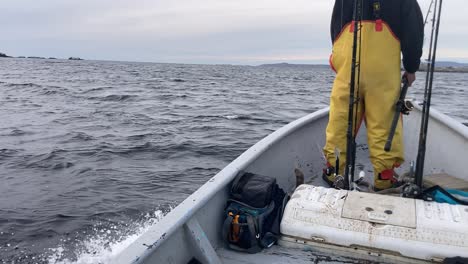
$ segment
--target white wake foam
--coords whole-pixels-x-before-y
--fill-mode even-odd
[[[158,210],[153,215],[149,214],[145,217],[146,221],[135,228],[133,232],[128,232],[128,230],[117,230],[117,226],[112,226],[106,230],[95,230],[96,234],[89,239],[82,242],[81,249],[76,253],[77,259],[75,260],[71,260],[64,257],[65,251],[64,246],[58,246],[57,248],[51,249],[51,254],[47,259],[49,264],[111,264],[114,258],[150,228],[158,223],[164,215],[162,211]]]

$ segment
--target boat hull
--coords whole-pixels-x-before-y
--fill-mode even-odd
[[[226,167],[170,212],[159,222],[142,235],[126,249],[116,256],[114,263],[186,263],[194,257],[205,263],[216,263],[220,259],[216,251],[225,246],[221,236],[222,215],[228,196],[230,183],[241,171],[246,171],[275,177],[282,188],[291,192],[296,188],[295,169],[299,169],[304,175],[307,182],[316,186],[326,185],[320,178],[324,163],[321,149],[325,141],[325,130],[328,120],[328,107],[294,121],[271,134],[250,148]],[[447,116],[431,110],[426,158],[427,172],[444,172],[468,181],[468,170],[464,170],[468,148],[468,129]],[[419,127],[421,116],[420,109],[415,102],[416,108],[410,116],[404,119],[404,128],[406,161],[416,160]],[[357,143],[361,146],[358,150],[358,161],[368,160],[365,126],[357,135]],[[360,164],[370,171],[372,166],[367,161]],[[373,177],[371,171],[367,177]]]

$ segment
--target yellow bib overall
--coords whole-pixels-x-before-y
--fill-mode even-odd
[[[379,180],[378,174],[385,170],[394,168],[404,161],[402,130],[401,118],[397,128],[390,153],[383,150],[390,128],[400,90],[401,70],[401,51],[400,42],[386,23],[381,21],[362,21],[362,38],[361,43],[362,47],[358,48],[358,59],[360,49],[360,74],[359,95],[354,94],[360,98],[359,106],[357,110],[359,123],[355,125],[357,131],[359,129],[360,121],[364,120],[366,126],[370,156],[374,171],[375,187],[382,189],[389,188],[392,183],[388,180]],[[326,131],[326,144],[324,148],[324,153],[329,163],[334,165],[335,161],[334,151],[336,147],[341,150],[341,161],[339,174],[343,175],[345,164],[346,150],[350,85],[352,58],[353,34],[353,23],[349,23],[335,40],[330,61],[331,67],[336,71],[336,75],[331,94],[329,122]]]

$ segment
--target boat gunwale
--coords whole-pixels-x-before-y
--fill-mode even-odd
[[[466,139],[468,140],[468,127],[464,125],[460,122],[449,116],[441,112],[433,107],[431,107],[429,112],[430,114],[431,119],[433,119],[443,124],[454,132],[455,132],[462,136]],[[422,112],[422,102],[412,99],[413,104],[416,109]]]
[[[293,132],[315,121],[328,116],[329,110],[329,106],[321,109],[293,121],[270,134],[259,141],[230,163],[177,206],[161,219],[156,225],[152,227],[144,233],[125,249],[122,253],[117,256],[117,263],[139,263],[148,257],[168,238],[177,230],[185,224],[201,208],[215,195],[234,179],[237,174],[246,168],[256,159],[271,147],[275,143],[279,141]]]
[[[116,258],[117,263],[144,263],[144,260],[152,254],[167,239],[194,216],[198,210],[204,206],[207,202],[233,180],[238,173],[242,171],[274,144],[289,135],[314,121],[328,116],[329,112],[329,106],[319,110],[293,121],[270,134],[259,141],[230,163],[177,206],[161,219],[156,225],[151,227],[122,252]],[[441,123],[466,139],[468,139],[468,128],[452,118],[434,109],[430,109],[430,118]],[[422,108],[416,100],[412,100],[416,109],[422,112]]]

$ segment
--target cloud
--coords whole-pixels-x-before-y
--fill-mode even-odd
[[[133,1],[115,0],[82,0],[78,1],[46,0],[37,1],[17,0],[2,3],[0,20],[1,40],[3,52],[15,55],[74,56],[99,59],[215,63],[219,62],[244,63],[287,60],[293,62],[326,62],[331,48],[329,33],[329,23],[334,1],[330,0],[239,0],[235,1],[221,0],[137,0]],[[441,28],[440,56],[452,56],[451,47],[464,52],[468,37],[464,27],[463,0],[446,1],[446,7]],[[429,1],[421,1],[423,10],[427,9]]]

